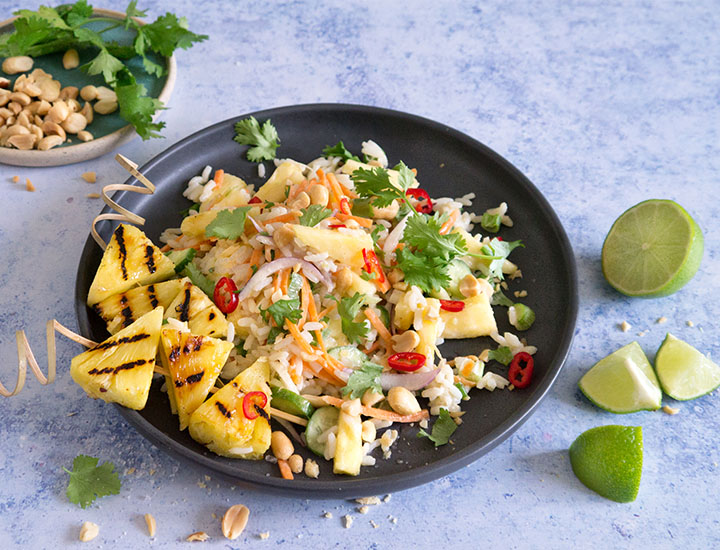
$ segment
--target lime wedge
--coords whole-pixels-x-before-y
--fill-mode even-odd
[[[668,333],[665,339],[658,350],[655,360],[655,367],[662,389],[668,396],[678,400],[691,400],[707,394],[720,386],[720,367],[709,359],[694,347]]]
[[[642,410],[656,410],[661,406],[662,393],[653,369],[643,351],[637,342],[632,342],[597,362],[579,381],[579,387],[589,400],[599,407],[613,413],[630,413]]]
[[[570,446],[569,455],[573,471],[579,480],[590,489],[604,497],[617,502],[630,502],[636,499],[641,479],[643,458],[642,427],[608,425],[590,429],[581,434]]]
[[[702,232],[690,215],[678,204],[669,200],[648,200],[635,205],[620,216],[611,228],[602,247],[602,271],[608,283],[621,293],[631,296],[653,297],[666,296],[675,292],[692,279],[700,264],[704,248]]]

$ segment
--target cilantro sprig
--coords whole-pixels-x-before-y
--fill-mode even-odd
[[[502,346],[494,350],[490,350],[488,356],[489,360],[494,360],[506,366],[512,361],[513,357],[512,352],[508,346]]]
[[[247,206],[230,209],[226,209],[219,211],[216,217],[206,226],[205,233],[205,237],[214,237],[233,240],[238,238],[244,233],[247,214],[252,207]]]
[[[137,8],[137,0],[132,0],[127,6],[125,18],[120,20],[102,16],[93,16],[93,7],[84,0],[79,0],[73,4],[67,4],[56,7],[40,6],[36,11],[22,9],[15,12],[14,31],[0,36],[0,57],[23,55],[35,57],[72,48],[96,52],[93,58],[80,68],[91,75],[102,75],[105,81],[117,93],[120,116],[134,126],[138,134],[144,139],[159,137],[159,131],[165,126],[165,122],[153,122],[153,116],[164,106],[156,99],[148,96],[145,87],[138,82],[125,61],[136,56],[142,58],[144,72],[159,77],[166,73],[165,67],[151,60],[152,53],[169,58],[177,48],[185,49],[209,37],[191,32],[186,19],[168,12],[151,23],[142,26],[133,18],[146,16],[146,12]],[[105,32],[122,26],[135,33],[132,45],[122,45],[105,38]],[[99,30],[88,27],[92,23],[103,23],[105,27]]]
[[[361,168],[354,171],[351,175],[356,191],[363,197],[373,197],[371,205],[381,208],[389,206],[394,200],[398,199],[410,206],[415,213],[414,208],[406,196],[406,191],[412,186],[415,177],[413,172],[401,161],[397,167],[398,176],[396,185],[391,182],[389,172],[383,168],[377,167],[371,169]]]
[[[356,323],[355,319],[360,310],[365,303],[365,296],[357,291],[353,296],[342,298],[338,305],[338,312],[341,318],[341,328],[350,343],[359,343],[367,338],[369,332],[369,328],[365,320]]]
[[[335,146],[326,146],[323,150],[323,156],[327,158],[332,157],[339,157],[345,160],[345,161],[350,160],[360,161],[359,157],[351,153],[345,146],[343,141],[339,141]]]
[[[302,279],[298,274],[292,273],[288,285],[288,299],[279,300],[267,308],[266,312],[270,314],[278,327],[283,328],[285,321],[287,319],[296,324],[302,316],[301,303],[299,295],[302,287]],[[278,332],[275,337],[280,334]]]
[[[306,226],[313,227],[332,215],[332,210],[326,208],[319,204],[314,204],[305,209],[301,209],[302,214],[299,219],[299,224]]]
[[[120,493],[121,483],[118,475],[114,470],[114,465],[109,461],[97,466],[99,459],[85,455],[79,455],[74,459],[72,470],[62,469],[71,476],[65,493],[71,502],[80,506],[84,509],[94,502],[97,497],[107,496]]]
[[[444,409],[440,409],[440,413],[436,421],[434,422],[431,434],[428,434],[425,430],[420,429],[417,435],[419,437],[426,437],[432,441],[436,447],[447,444],[449,442],[450,438],[457,428],[457,425],[449,413],[448,410],[443,408]]]
[[[382,393],[382,388],[380,380],[380,376],[383,371],[383,366],[367,361],[359,368],[353,371],[348,380],[345,387],[343,387],[341,391],[343,395],[352,399],[359,398],[369,389],[377,393]]]
[[[274,159],[276,155],[276,150],[279,146],[279,139],[277,131],[268,118],[262,125],[252,116],[236,122],[235,127],[235,134],[234,141],[242,145],[249,145],[250,147],[247,151],[247,159],[253,162],[260,162]]]

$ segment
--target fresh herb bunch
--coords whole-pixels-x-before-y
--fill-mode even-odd
[[[121,20],[93,15],[93,7],[84,0],[79,0],[73,4],[66,4],[55,7],[40,6],[37,11],[22,9],[15,12],[14,31],[0,35],[0,57],[24,55],[35,57],[72,48],[98,50],[97,55],[81,68],[92,76],[102,74],[105,81],[117,94],[120,116],[134,126],[138,134],[144,139],[160,136],[159,131],[165,126],[165,122],[153,122],[152,118],[157,111],[164,108],[162,102],[147,95],[147,88],[137,82],[125,61],[136,56],[142,57],[144,72],[161,77],[165,72],[165,68],[147,57],[150,51],[168,58],[178,48],[186,49],[209,37],[191,32],[186,19],[168,12],[148,25],[141,25],[133,18],[146,16],[146,11],[137,9],[137,0],[132,0],[127,7],[125,19]],[[104,33],[119,26],[136,32],[132,45],[124,45],[104,39]],[[106,27],[96,32],[86,26],[94,22],[109,23]]]

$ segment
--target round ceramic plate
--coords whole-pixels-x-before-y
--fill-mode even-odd
[[[93,122],[85,128],[93,134],[94,139],[88,142],[82,142],[70,134],[71,140],[47,151],[32,150],[26,151],[0,146],[0,163],[22,166],[59,166],[92,159],[111,151],[137,136],[134,128],[116,112],[106,115],[95,114]],[[149,96],[159,98],[166,106],[172,92],[176,77],[176,64],[174,56],[165,59],[151,52],[148,57],[154,62],[166,67],[166,73],[160,78],[146,73],[142,67],[142,61],[138,56],[126,61],[137,81],[145,87]],[[61,82],[62,86],[74,86],[81,88],[87,85],[106,86],[104,78],[100,75],[90,76],[80,69],[65,70],[62,63],[63,52],[57,52],[36,58],[33,67],[42,69]],[[123,45],[130,45],[134,37],[134,33],[121,27],[109,31],[104,35],[106,39],[115,41]],[[126,14],[111,10],[95,9],[93,15],[122,20]],[[96,55],[96,50],[79,50],[80,63],[79,67],[88,62]],[[17,18],[12,18],[0,23],[0,34],[13,31],[13,21]],[[87,25],[94,30],[101,30],[107,24],[94,22]],[[10,89],[18,75],[6,75],[0,71],[0,75],[11,79]]]
[[[569,241],[555,213],[534,185],[507,161],[479,142],[444,125],[409,114],[365,106],[322,104],[278,108],[252,114],[261,122],[270,117],[281,138],[280,157],[308,161],[321,155],[322,148],[342,140],[351,151],[359,152],[363,140],[371,139],[382,145],[392,165],[400,160],[417,169],[422,186],[434,197],[447,196],[456,197],[475,192],[474,211],[481,212],[506,200],[516,225],[500,230],[505,240],[522,239],[526,246],[515,250],[511,258],[522,268],[523,278],[510,281],[510,292],[525,288],[529,295],[522,300],[534,309],[538,317],[533,327],[522,335],[538,347],[532,384],[527,389],[511,391],[472,391],[470,401],[462,403],[466,413],[450,444],[435,449],[428,439],[417,439],[418,426],[394,425],[400,434],[388,461],[378,457],[375,467],[364,467],[357,478],[332,474],[332,463],[319,459],[320,477],[314,480],[300,474],[292,481],[281,479],[276,466],[265,461],[235,460],[216,456],[178,429],[177,417],[171,414],[167,396],[160,392],[161,380],[154,382],[146,408],[138,412],[118,407],[123,417],[144,436],[160,447],[200,466],[205,472],[219,474],[239,483],[288,496],[307,497],[352,497],[390,492],[435,480],[478,459],[514,432],[534,411],[558,375],[569,350],[575,325],[578,301],[575,263]],[[122,193],[115,197],[122,205],[148,219],[143,229],[155,243],[164,228],[179,226],[183,211],[191,204],[181,196],[187,181],[208,165],[239,176],[257,188],[263,181],[257,175],[257,165],[245,160],[244,148],[233,141],[233,124],[248,114],[211,126],[179,142],[140,169],[158,187],[154,195]],[[90,236],[80,259],[75,300],[81,333],[99,342],[107,337],[103,322],[85,304],[88,290],[103,253]],[[489,338],[449,341],[441,347],[445,358],[461,354],[476,354],[485,347],[497,347]],[[513,330],[507,320],[506,308],[495,308],[500,331]],[[100,234],[108,241],[115,223],[100,222]],[[491,364],[490,369],[507,376],[507,368]],[[305,457],[313,456],[306,448],[301,451]],[[266,163],[269,175],[273,164]]]

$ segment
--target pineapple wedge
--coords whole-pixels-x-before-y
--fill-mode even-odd
[[[187,280],[165,312],[165,318],[174,318],[183,322],[187,322],[191,333],[199,335],[215,337],[223,337],[227,335],[228,323],[224,315],[202,290]]]
[[[284,201],[286,197],[285,190],[288,184],[298,184],[304,180],[303,173],[303,165],[293,161],[285,161],[278,166],[270,177],[260,188],[255,195],[259,199],[263,201],[278,202]]]
[[[446,339],[452,339],[473,338],[490,335],[492,333],[497,331],[497,327],[489,298],[484,292],[479,295],[465,299],[465,306],[463,310],[459,312],[451,312],[440,309],[440,317],[444,322],[445,326],[441,336]]]
[[[168,258],[137,228],[131,225],[121,224],[116,229],[111,240],[104,253],[99,267],[89,290],[87,301],[87,306],[92,306],[115,294],[124,292],[136,286],[145,285],[165,280],[173,276],[175,267],[173,262]]]
[[[370,235],[359,230],[352,235],[332,230],[293,224],[286,226],[292,230],[296,239],[313,252],[318,253],[327,253],[329,257],[343,264],[359,269],[364,266],[362,249],[373,250],[373,241]]]
[[[161,328],[163,307],[158,307],[145,315],[107,340],[72,359],[70,372],[73,380],[83,388],[88,395],[109,402],[115,402],[132,409],[141,410],[146,404],[152,380]]]
[[[199,210],[201,212],[212,210],[220,210],[226,208],[242,206],[246,205],[249,198],[248,194],[240,192],[247,188],[247,184],[240,178],[228,173],[224,173],[222,183],[213,190],[209,198],[202,203]]]
[[[270,445],[271,429],[269,421],[270,391],[268,384],[270,369],[267,358],[262,357],[227,384],[206,401],[190,416],[189,433],[194,440],[206,446],[212,451],[222,456],[257,460],[262,458]],[[267,404],[264,409],[265,414],[251,420],[244,416],[242,404],[244,395],[252,391],[262,391],[267,397]]]
[[[172,394],[174,404],[179,416],[181,432],[186,428],[191,415],[203,402],[214,385],[233,347],[231,342],[193,334],[170,328],[164,328],[161,333],[161,358],[164,366],[170,373],[170,379],[168,383],[168,394]]]
[[[160,283],[135,288],[123,293],[114,295],[93,306],[94,310],[107,322],[109,334],[114,334],[119,330],[128,326],[133,322],[156,307],[161,306],[166,310],[171,303],[179,293],[185,284],[190,282],[188,278],[174,279]]]

